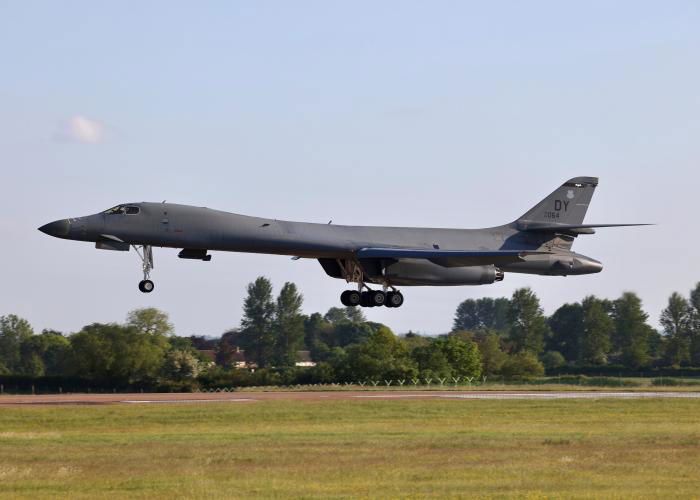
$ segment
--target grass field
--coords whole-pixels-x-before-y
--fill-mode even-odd
[[[213,498],[255,496],[270,497],[511,497],[542,498],[699,497],[700,485],[700,401],[671,399],[665,400],[457,401],[414,400],[374,401],[272,401],[225,403],[31,407],[0,408],[0,497],[70,497]]]

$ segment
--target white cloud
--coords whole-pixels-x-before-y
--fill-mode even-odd
[[[57,139],[66,141],[95,144],[100,142],[104,139],[105,131],[104,126],[98,122],[81,115],[75,115],[60,125],[55,135]]]

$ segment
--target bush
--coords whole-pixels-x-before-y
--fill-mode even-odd
[[[544,375],[544,367],[540,361],[532,354],[528,352],[522,352],[517,354],[509,356],[503,365],[501,372],[504,377],[517,379]]]
[[[312,384],[328,384],[336,381],[336,375],[331,365],[325,362],[320,362],[315,366],[299,370],[294,383],[305,385]]]
[[[556,351],[548,351],[542,355],[541,360],[546,369],[550,369],[557,368],[563,366],[566,362],[565,358],[560,352]]]
[[[686,380],[670,378],[661,378],[656,378],[651,380],[651,385],[656,386],[700,386],[700,380]]]

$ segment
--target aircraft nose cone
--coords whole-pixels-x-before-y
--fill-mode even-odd
[[[64,237],[68,235],[70,230],[70,222],[66,219],[54,221],[38,228],[41,232],[56,237]]]

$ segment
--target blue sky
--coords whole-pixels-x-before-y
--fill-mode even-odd
[[[488,287],[405,288],[406,305],[399,310],[366,310],[369,319],[385,322],[396,331],[445,332],[450,326],[455,307],[465,297],[509,296],[516,287],[531,286],[547,310],[590,294],[613,298],[626,290],[637,290],[654,321],[672,290],[687,292],[700,278],[695,200],[700,173],[700,5],[696,2],[285,2],[0,2],[0,230],[0,314],[18,313],[37,327],[73,331],[92,321],[120,321],[132,307],[156,306],[170,313],[179,334],[216,334],[238,324],[246,284],[262,273],[278,287],[294,280],[305,294],[307,312],[335,307],[344,283],[326,277],[316,261],[293,262],[284,257],[216,253],[211,263],[181,261],[174,250],[156,250],[155,293],[145,296],[135,288],[140,276],[136,255],[95,250],[90,245],[48,238],[35,228],[54,219],[97,212],[121,202],[167,200],[274,218],[351,224],[462,227],[490,226],[514,220],[566,179],[580,175],[599,176],[601,182],[585,221],[594,223],[657,222],[654,228],[608,229],[578,240],[574,249],[605,262],[602,275],[566,278],[507,275],[504,282]]]

